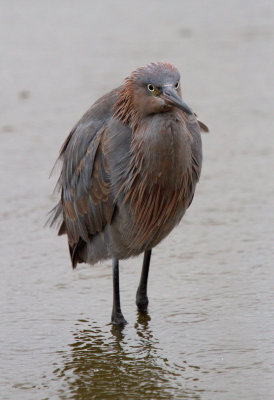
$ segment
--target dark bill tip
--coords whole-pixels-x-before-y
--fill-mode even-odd
[[[194,113],[192,111],[189,107],[179,96],[175,88],[169,86],[162,89],[164,90],[160,96],[162,98],[166,101],[167,104],[172,105],[180,109],[186,113],[190,115]]]

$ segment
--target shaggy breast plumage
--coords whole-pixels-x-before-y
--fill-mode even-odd
[[[142,124],[142,129],[138,129],[133,136],[131,146],[131,162],[126,181],[123,186],[125,196],[123,200],[130,205],[134,219],[133,229],[135,234],[134,247],[141,248],[149,243],[154,246],[168,234],[181,219],[192,198],[194,186],[192,168],[191,136],[188,131],[183,116],[176,112],[170,113],[157,114],[147,119],[146,124]],[[150,129],[145,129],[148,124]]]

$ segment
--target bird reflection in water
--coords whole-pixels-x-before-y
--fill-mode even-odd
[[[83,399],[172,399],[200,399],[200,395],[191,390],[187,390],[183,388],[180,378],[184,372],[184,366],[179,369],[169,365],[168,360],[159,354],[160,347],[158,341],[154,337],[149,324],[150,316],[138,313],[135,327],[137,338],[134,334],[130,336],[128,330],[126,336],[123,330],[113,327],[109,330],[104,327],[98,327],[93,321],[81,320],[77,321],[77,328],[73,334],[74,342],[69,345],[69,351],[61,352],[61,360],[62,366],[53,372],[62,382],[62,388],[59,392],[60,398]]]

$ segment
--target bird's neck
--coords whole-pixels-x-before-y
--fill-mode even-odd
[[[115,117],[123,123],[130,126],[132,133],[130,174],[128,179],[132,182],[137,177],[149,185],[154,184],[169,188],[172,190],[180,187],[185,175],[189,173],[192,161],[191,142],[192,138],[187,128],[187,116],[182,112],[176,108],[171,109],[170,111],[147,115],[141,114],[133,103],[133,87],[129,77],[129,81],[120,88],[117,100],[113,108]]]
[[[174,111],[149,116],[140,123],[133,135],[131,151],[132,153],[132,164],[137,171],[147,179],[149,184],[156,183],[173,189],[179,187],[185,174],[188,172],[191,167],[192,158],[191,145],[191,136],[186,126],[183,113]]]
[[[125,194],[125,202],[128,202],[135,216],[135,224],[136,236],[135,241],[137,246],[143,246],[152,236],[155,244],[163,238],[163,232],[168,233],[180,220],[188,205],[193,191],[191,138],[183,118],[175,113],[161,113],[143,121],[133,135],[131,147],[131,163],[123,189]]]
[[[114,117],[121,121],[123,123],[128,124],[131,128],[133,132],[138,128],[140,117],[136,108],[133,103],[133,90],[132,86],[130,82],[130,78],[127,78],[125,84],[120,88],[117,100],[113,107]]]

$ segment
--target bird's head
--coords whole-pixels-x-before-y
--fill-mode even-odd
[[[132,121],[137,123],[138,118],[142,118],[148,115],[158,113],[169,111],[174,107],[179,109],[188,114],[192,114],[192,111],[182,99],[181,95],[180,80],[180,75],[177,69],[172,65],[168,63],[159,62],[157,63],[151,63],[144,67],[141,67],[134,71],[125,81],[120,93],[118,101],[116,105],[116,116],[120,119],[126,122]]]

